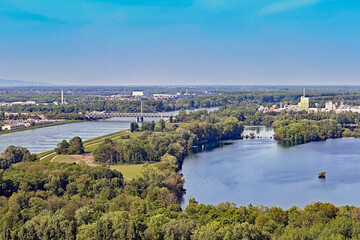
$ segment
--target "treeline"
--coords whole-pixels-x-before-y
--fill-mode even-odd
[[[307,205],[304,209],[293,207],[285,211],[278,207],[271,207],[257,206],[237,207],[231,203],[222,203],[217,206],[206,205],[197,203],[193,198],[185,210],[186,215],[194,222],[187,222],[194,229],[188,239],[246,239],[260,240],[267,239],[295,240],[298,239],[360,239],[360,217],[359,219],[360,208],[346,206],[338,208],[329,203],[316,203]]]
[[[284,120],[275,122],[273,125],[275,129],[274,139],[279,141],[283,143],[296,144],[300,144],[309,142],[314,141],[320,141],[325,140],[331,138],[342,138],[343,127],[335,121],[328,119],[316,121],[314,120],[306,120],[294,121]]]
[[[360,123],[360,113],[350,112],[346,112],[335,114],[337,113],[331,112],[323,112],[317,113],[311,112],[302,111],[298,112],[293,112],[285,113],[287,112],[275,113],[266,113],[261,115],[272,119],[268,122],[273,122],[277,120],[295,120],[297,121],[305,119],[310,120],[317,120],[315,121],[329,119],[338,123],[342,125],[342,126],[346,126],[351,124],[355,124],[356,125]],[[260,120],[262,121],[265,119],[263,118]]]
[[[164,100],[144,99],[144,112],[152,112],[175,111],[181,109],[188,109],[205,108],[221,106],[228,106],[232,104],[236,104],[243,103],[267,106],[285,104],[297,104],[302,94],[302,90],[288,89],[282,89],[267,91],[255,90],[237,91],[226,91],[216,90],[217,93],[221,93],[221,95],[208,95],[191,98],[172,99]],[[102,91],[99,89],[76,90],[72,89],[71,93],[67,93],[65,97],[69,104],[60,106],[52,105],[37,105],[25,106],[17,105],[0,107],[0,111],[9,112],[27,112],[44,114],[49,118],[81,119],[84,115],[76,115],[81,112],[92,111],[127,112],[140,112],[140,101],[134,101],[105,100],[103,94],[117,94],[112,90]],[[346,104],[351,104],[358,105],[358,100],[360,96],[360,91],[318,90],[308,91],[307,94],[311,99],[311,107],[317,102],[320,107],[324,107],[326,101],[330,100],[338,103],[342,101]],[[38,102],[52,103],[54,101],[59,101],[60,95],[53,92],[50,94],[40,94],[34,91],[26,92],[26,94],[19,94],[20,90],[12,94],[0,95],[0,101],[18,101],[35,100]],[[131,93],[130,89],[125,92]]]
[[[166,124],[164,119],[160,119],[156,124],[155,121],[147,122],[146,121],[141,123],[141,126],[139,127],[138,123],[134,122],[133,121],[130,125],[130,130],[131,132],[140,131],[142,132],[147,131],[152,131],[161,132],[165,130]]]
[[[259,105],[254,104],[250,103],[240,103],[236,104],[227,105],[226,110],[224,107],[220,107],[218,113],[219,116],[233,116],[244,122],[245,125],[265,125],[270,127],[275,121],[282,120],[295,120],[297,121],[305,119],[308,120],[319,120],[330,119],[344,126],[352,124],[360,124],[360,113],[352,112],[345,112],[337,114],[333,112],[317,112],[319,113],[302,111],[278,112],[264,112],[258,111]]]
[[[140,112],[141,106],[141,102],[136,100],[132,101],[107,100],[99,99],[101,100],[91,99],[92,100],[73,101],[66,105],[17,105],[0,107],[0,111],[5,112],[13,112],[17,113],[22,112],[28,112],[32,113],[43,114],[50,119],[57,118],[57,119],[62,118],[76,120],[84,118],[84,113],[88,111],[97,111],[120,112],[128,112],[126,113]],[[157,100],[143,99],[143,112],[154,112],[175,111],[181,109],[193,109],[207,107],[214,107],[224,105],[226,100],[225,97],[209,96],[210,97],[187,98],[179,99]]]
[[[162,156],[167,153],[174,156],[181,162],[187,154],[187,150],[192,147],[198,145],[221,140],[236,139],[240,138],[243,131],[243,126],[240,121],[233,117],[229,117],[222,121],[214,124],[205,122],[193,122],[180,125],[178,124],[171,124],[168,129],[160,122],[156,124],[149,123],[152,129],[162,130],[162,132],[147,130],[142,133],[140,137],[119,142],[106,139],[103,144],[99,145],[98,149],[94,153],[94,157],[95,161],[109,164],[124,163],[134,163],[155,162],[159,162]]]
[[[10,165],[15,163],[22,162],[31,162],[36,160],[37,158],[36,154],[31,154],[26,148],[13,146],[8,146],[0,155],[0,169],[6,169],[10,167]]]
[[[287,104],[297,104],[302,94],[300,91],[271,91],[267,92],[259,91],[240,91],[232,93],[225,92],[221,95],[200,96],[193,98],[171,99],[163,100],[143,99],[144,112],[152,112],[175,111],[181,109],[190,109],[216,107],[221,106],[225,108],[240,104],[250,104],[256,106],[261,105],[265,106],[280,105],[280,103]],[[50,119],[59,119],[61,118],[74,120],[83,119],[86,111],[130,112],[140,112],[140,101],[131,101],[105,100],[101,97],[88,95],[86,96],[80,95],[78,100],[75,95],[71,95],[69,104],[60,106],[54,105],[32,105],[26,106],[18,105],[0,107],[0,111],[7,112],[28,112],[32,113],[43,114]],[[353,104],[358,105],[359,91],[346,92],[335,91],[314,91],[307,93],[312,100],[311,105],[318,103],[320,107],[324,107],[325,102],[330,100],[339,102],[343,98],[345,104]],[[248,121],[254,123],[261,122],[261,116],[255,116],[253,111]],[[9,99],[13,99],[8,94]]]

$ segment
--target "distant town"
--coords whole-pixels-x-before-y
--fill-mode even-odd
[[[4,120],[0,121],[1,130],[5,131],[18,129],[35,126],[51,124],[66,121],[66,119],[49,119],[43,114],[38,114],[26,112],[10,112],[0,111],[4,118]],[[120,94],[105,96],[98,96],[102,99],[106,101],[138,101],[142,99],[146,100],[167,100],[172,99],[191,98],[195,98],[201,96],[208,96],[219,95],[219,93],[211,93],[206,91],[196,92],[188,92],[166,93],[152,93],[149,91],[132,91],[132,94]],[[54,101],[51,103],[39,103],[32,100],[24,101],[4,102],[0,102],[0,107],[33,106],[31,105],[40,106],[60,106],[69,104],[64,95],[64,89],[57,93],[59,94],[59,101]],[[78,114],[82,114],[82,112],[78,112]]]
[[[257,87],[253,90],[243,89],[235,91],[227,86],[223,87],[191,87],[189,91],[186,86],[169,88],[162,86],[157,92],[155,87],[144,87],[145,91],[130,87],[114,89],[108,88],[72,88],[68,89],[48,88],[38,88],[30,89],[25,92],[21,89],[3,90],[0,101],[0,130],[6,131],[52,124],[64,123],[68,120],[81,120],[101,118],[105,116],[117,116],[116,113],[120,114],[132,113],[136,120],[142,118],[136,114],[149,113],[155,116],[163,116],[163,111],[174,111],[182,108],[189,109],[222,106],[226,108],[227,104],[244,102],[253,104],[262,113],[273,112],[293,112],[302,111],[318,113],[325,112],[332,112],[336,114],[347,112],[360,112],[359,98],[357,93],[344,95],[343,100],[333,97],[339,95],[338,88],[324,87],[323,91],[316,88],[310,89],[310,95],[306,95],[305,88],[300,95],[298,89],[283,87],[276,90],[272,90],[265,87]]]
[[[338,114],[340,113],[347,112],[355,112],[360,113],[360,106],[357,106],[345,104],[341,101],[339,104],[332,101],[327,101],[325,102],[325,106],[324,108],[320,108],[318,103],[314,103],[315,107],[311,108],[310,107],[310,99],[311,98],[307,97],[306,98],[305,89],[302,97],[301,95],[300,101],[297,105],[285,104],[281,102],[279,107],[275,104],[270,107],[268,107],[260,106],[258,110],[264,112],[272,112],[295,111],[319,112],[329,112],[331,111]]]

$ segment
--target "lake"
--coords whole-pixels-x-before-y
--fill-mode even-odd
[[[115,132],[128,129],[130,128],[130,123],[136,119],[128,118],[111,118],[109,119],[105,119],[94,121],[87,121],[46,127],[23,131],[16,132],[0,135],[0,152],[10,145],[20,146],[25,147],[33,153],[41,153],[55,148],[58,142],[64,139],[69,140],[74,136],[78,136],[85,140],[93,138]],[[158,118],[144,118],[145,121],[158,121]],[[205,108],[206,110],[211,111],[218,110],[217,106],[212,108]],[[177,111],[171,112],[174,116],[179,112]],[[198,108],[194,110],[187,110],[187,112],[199,110]]]
[[[263,138],[232,141],[232,144],[226,144],[221,147],[188,156],[184,161],[182,171],[184,176],[186,193],[183,205],[187,206],[187,199],[193,197],[200,203],[216,205],[221,202],[233,202],[239,205],[246,205],[250,203],[254,205],[278,206],[287,209],[294,205],[303,207],[315,201],[330,202],[336,205],[351,205],[360,206],[360,182],[360,139],[350,138],[332,139],[321,142],[315,142],[289,147],[283,147],[271,138],[274,130],[263,127],[246,127],[244,134],[252,132]],[[327,175],[326,179],[318,179],[317,172],[326,171]]]

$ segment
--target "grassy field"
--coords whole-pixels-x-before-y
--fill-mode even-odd
[[[123,131],[111,134],[105,135],[95,139],[92,139],[85,141],[84,140],[85,152],[94,152],[98,147],[104,140],[104,139],[108,138],[113,140],[125,142],[129,140],[130,139],[122,139],[123,134],[124,135],[128,135],[131,137],[129,138],[134,138],[138,137],[141,133],[135,132],[137,133],[132,133],[127,130]]]
[[[142,168],[143,168],[144,164],[130,164],[128,165],[109,165],[111,169],[116,170],[122,173],[124,177],[124,179],[128,181],[136,177],[140,174]],[[86,163],[85,161],[81,162],[82,161],[79,157],[79,155],[53,155],[51,160],[52,162],[69,163],[75,163],[82,164],[80,163],[86,164]],[[91,159],[91,161],[86,162],[89,163],[91,163],[90,166],[95,166],[98,164],[94,164]]]
[[[130,139],[122,139],[122,135],[129,135],[131,139],[138,137],[141,133],[137,132],[132,133],[127,130],[121,131],[105,135],[84,141],[85,152],[90,153],[96,150],[99,145],[105,140],[103,139],[109,138],[113,140],[126,142]],[[79,155],[57,155],[54,150],[50,150],[45,152],[38,154],[38,157],[43,161],[50,161],[64,163],[83,163]],[[144,164],[131,164],[129,165],[110,165],[110,168],[120,171],[124,175],[124,179],[128,181],[139,175]],[[87,164],[91,166],[96,166],[92,161],[87,161]]]
[[[125,180],[130,180],[140,175],[140,173],[144,165],[145,164],[132,164],[130,165],[111,165],[110,168],[114,170],[116,170],[122,173],[123,175]]]
[[[54,162],[67,163],[78,163],[79,161],[79,159],[72,155],[55,155],[57,156],[53,157],[52,161]]]
[[[16,129],[8,130],[4,131],[0,131],[0,135],[11,133],[22,131],[34,129],[47,127],[60,125],[73,123],[80,122],[83,120],[69,120],[65,121],[52,123],[51,124],[39,125],[27,127]]]

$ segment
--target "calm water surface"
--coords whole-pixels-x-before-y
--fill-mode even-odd
[[[78,136],[85,140],[111,133],[127,129],[129,129],[131,122],[135,120],[131,118],[112,118],[110,119],[73,123],[30,130],[23,131],[0,135],[0,152],[10,145],[20,146],[28,148],[33,153],[40,153],[55,148],[57,143],[64,139],[68,140],[75,136]],[[144,121],[158,121],[158,118],[145,118]],[[211,111],[218,109],[217,106],[213,108],[206,108],[206,110]],[[176,115],[178,111],[170,112]],[[187,110],[191,112],[196,110]]]
[[[186,205],[188,197],[194,197],[197,201],[207,204],[216,204],[227,201],[242,205],[251,203],[255,205],[260,204],[268,206],[279,206],[285,208],[289,208],[294,205],[301,207],[316,201],[330,202],[336,205],[351,205],[360,206],[360,139],[348,138],[327,140],[323,142],[316,142],[290,147],[282,147],[269,137],[273,134],[272,130],[264,127],[247,127],[245,133],[254,132],[263,138],[250,140],[238,140],[229,145],[189,156],[184,161],[182,172],[184,175],[186,192],[184,205]],[[321,171],[327,171],[327,179],[318,179],[316,174]]]

